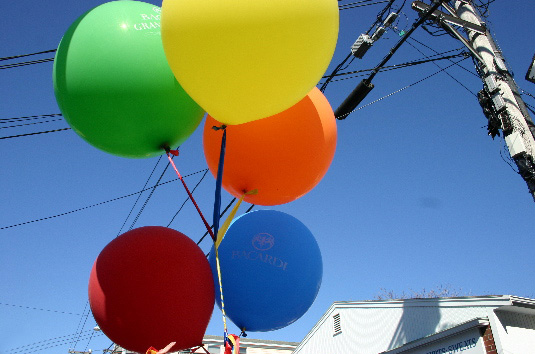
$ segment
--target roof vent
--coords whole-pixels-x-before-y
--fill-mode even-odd
[[[342,333],[341,325],[340,320],[340,315],[339,313],[333,316],[333,328],[334,332],[333,336],[335,336],[341,333]]]

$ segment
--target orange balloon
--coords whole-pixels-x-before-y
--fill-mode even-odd
[[[246,195],[244,200],[250,203],[260,205],[277,205],[290,202],[302,196],[314,188],[324,176],[332,161],[336,149],[337,129],[333,111],[327,98],[315,87],[309,94],[294,106],[274,116],[242,124],[227,126],[226,150],[222,183],[224,190],[239,198],[243,193],[257,189],[258,193],[254,195]],[[222,132],[211,128],[223,125],[208,115],[204,128],[204,136],[203,140],[205,157],[210,170],[215,177],[217,172],[221,144]]]

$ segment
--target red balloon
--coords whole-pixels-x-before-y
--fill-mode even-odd
[[[163,348],[172,342],[176,342],[170,351],[176,351],[203,344],[201,343],[214,307],[214,288],[211,269],[203,252],[192,240],[180,232],[164,227],[147,226],[126,232],[109,243],[102,251],[96,260],[91,271],[89,282],[89,302],[96,322],[109,339],[127,350],[143,353],[150,347]]]

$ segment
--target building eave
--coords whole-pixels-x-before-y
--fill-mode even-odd
[[[405,344],[397,348],[382,352],[379,354],[399,354],[431,343],[437,341],[456,335],[474,328],[481,327],[485,327],[489,325],[489,321],[488,318],[475,318],[465,322],[458,325],[433,334],[416,340]]]

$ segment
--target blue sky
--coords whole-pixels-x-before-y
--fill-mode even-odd
[[[314,304],[302,318],[288,327],[274,332],[250,333],[249,338],[300,341],[333,301],[373,299],[383,287],[398,292],[448,286],[467,294],[510,294],[535,298],[535,263],[532,256],[534,203],[524,182],[502,158],[507,156],[502,138],[491,139],[486,133],[486,121],[474,95],[442,73],[356,112],[338,124],[338,147],[332,166],[321,183],[307,195],[291,203],[275,207],[300,219],[315,235],[323,255],[324,273],[322,287]],[[116,157],[94,149],[70,130],[60,132],[0,140],[2,200],[0,209],[0,320],[0,353],[66,353],[68,349],[101,351],[111,344],[102,334],[88,339],[95,322],[87,312],[87,285],[90,268],[101,249],[119,233],[138,194],[72,213],[15,227],[5,227],[72,211],[141,191],[159,158],[138,160]],[[104,0],[38,2],[23,0],[2,2],[1,58],[56,48],[64,32],[75,19]],[[0,119],[59,113],[52,87],[52,62],[0,70]],[[535,51],[532,33],[533,4],[528,0],[496,1],[490,5],[488,21],[520,87],[533,94],[535,86],[523,79]],[[158,187],[134,226],[167,225],[187,196],[177,180]],[[359,34],[367,30],[384,3],[341,11],[339,41],[329,71],[346,56]],[[362,104],[369,103],[413,83],[439,70],[430,63],[378,74],[374,80],[375,88]],[[202,150],[202,131],[200,127],[182,147],[176,163],[183,176],[207,169]],[[197,241],[204,234],[204,226],[189,201],[170,225]],[[361,59],[356,59],[347,70],[367,69],[376,65],[399,38],[391,30]],[[419,28],[413,37],[440,53],[461,47],[460,43],[448,36],[433,37]],[[210,216],[213,203],[214,178],[208,173],[194,193],[202,210]],[[361,78],[330,83],[325,94],[335,109]],[[0,130],[2,137],[68,127],[63,120],[33,125]],[[474,93],[482,89],[479,79],[461,68],[453,67],[447,71]],[[406,43],[388,64],[423,58],[421,54]],[[216,308],[206,334],[222,334],[221,312]],[[406,30],[416,15],[407,2],[397,26]],[[145,191],[125,224],[128,229],[149,194]],[[154,185],[166,165],[162,158],[148,184]],[[186,178],[191,189],[202,178],[202,172]],[[168,168],[161,181],[176,178]],[[470,58],[461,65],[475,73]],[[411,42],[429,56],[432,50]],[[208,238],[200,246],[207,251],[211,247]],[[73,342],[72,335],[82,330],[82,336]],[[48,54],[19,61],[53,57]],[[223,193],[223,206],[232,198]],[[527,103],[535,105],[532,98],[524,96]],[[440,61],[442,68],[450,62]],[[2,61],[1,65],[18,61]]]

